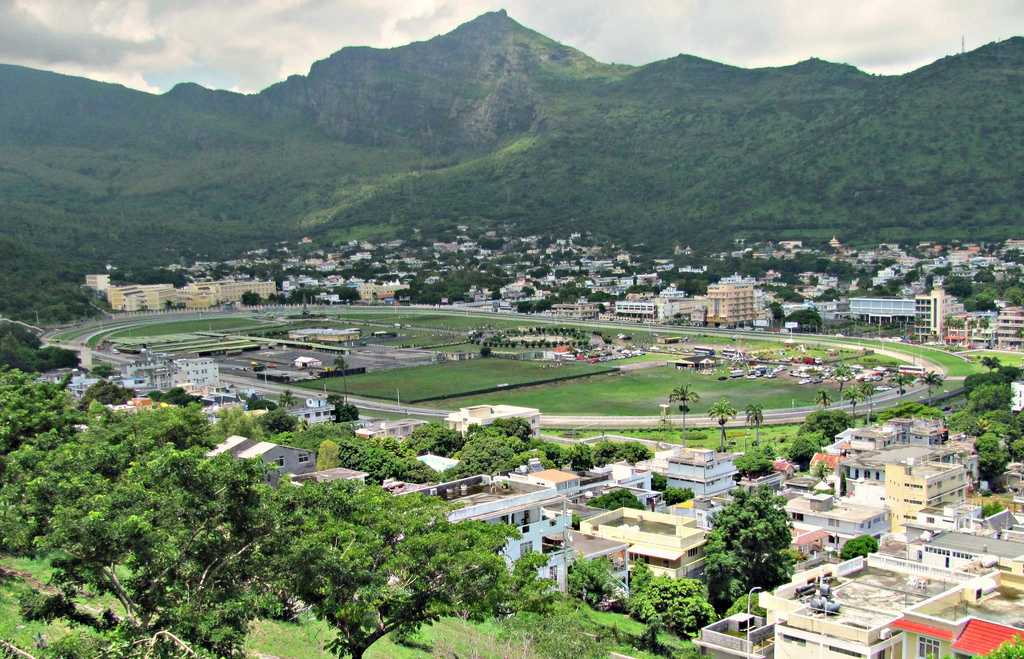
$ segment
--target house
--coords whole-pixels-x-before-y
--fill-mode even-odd
[[[239,459],[259,459],[275,468],[267,473],[267,481],[275,486],[283,475],[300,475],[315,472],[316,453],[312,451],[280,445],[270,442],[254,440],[234,434],[206,453],[206,457],[215,457],[222,454],[228,454]]]
[[[288,414],[310,425],[332,422],[335,420],[333,407],[329,406],[326,400],[317,398],[306,398],[304,406],[298,407],[292,407],[287,410]]]
[[[738,472],[734,463],[737,454],[725,452],[717,452],[712,449],[674,447],[666,450],[657,451],[653,459],[639,463],[637,466],[666,476],[669,487],[690,489],[698,497],[711,496],[729,491],[736,485],[734,477]]]
[[[507,479],[499,480],[486,475],[479,475],[444,483],[420,487],[413,490],[431,496],[439,496],[457,507],[447,516],[451,522],[470,520],[513,525],[519,532],[519,537],[508,540],[501,553],[510,564],[527,554],[542,553],[548,560],[538,571],[539,577],[551,579],[563,593],[566,589],[568,566],[571,562],[572,550],[565,546],[565,533],[572,528],[572,516],[566,509],[567,502],[565,496],[551,488],[512,481]]]
[[[629,544],[629,561],[641,560],[649,566],[653,574],[675,578],[696,577],[702,573],[704,560],[705,531],[697,526],[694,519],[668,514],[628,508],[621,508],[580,521],[580,531],[587,535]]]
[[[392,437],[400,440],[409,437],[415,429],[427,423],[428,422],[417,419],[408,418],[392,421],[380,421],[368,422],[354,432],[358,438],[367,439],[377,437]]]
[[[449,414],[445,419],[448,427],[464,435],[472,425],[487,426],[499,419],[514,418],[522,418],[529,423],[532,434],[536,436],[539,432],[541,412],[537,409],[507,405],[477,405],[462,408]]]
[[[701,629],[700,634],[693,642],[700,650],[700,655],[721,659],[771,659],[774,640],[774,624],[770,624],[762,617],[741,612],[724,618]]]
[[[825,530],[828,535],[825,546],[840,551],[847,541],[862,535],[868,535],[878,539],[889,530],[889,512],[883,507],[871,507],[848,502],[828,494],[809,494],[788,500],[786,504],[786,511],[793,523],[794,528],[804,531],[813,530]]]
[[[312,482],[322,483],[342,480],[357,481],[364,484],[366,478],[369,474],[365,472],[339,467],[293,476],[292,480],[299,483]]]

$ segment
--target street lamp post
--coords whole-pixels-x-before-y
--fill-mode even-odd
[[[747,612],[748,620],[747,618],[746,640],[748,648],[750,648],[750,625],[749,618],[751,614],[751,608],[752,596],[754,592],[763,590],[761,587],[755,586],[748,591],[747,606]]]

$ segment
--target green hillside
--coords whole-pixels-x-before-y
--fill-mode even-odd
[[[421,227],[426,237],[461,223],[502,227],[513,232],[584,229],[615,238],[645,241],[652,251],[668,251],[676,241],[701,247],[724,244],[733,237],[880,239],[1002,238],[1024,234],[1024,153],[1024,39],[1016,38],[942,60],[903,76],[870,76],[850,66],[811,60],[780,68],[742,69],[683,55],[637,68],[602,64],[494,12],[431,40],[392,49],[346,48],[258,94],[242,95],[183,84],[159,97],[108,84],[0,64],[0,245],[44,288],[110,261],[121,264],[164,263],[199,255],[217,257],[293,236],[407,235],[407,227]],[[3,301],[0,314],[17,314],[23,303]],[[10,283],[10,273],[0,273],[0,286]]]

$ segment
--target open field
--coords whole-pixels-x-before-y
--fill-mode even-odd
[[[702,375],[665,366],[572,381],[447,400],[437,405],[448,408],[479,404],[505,404],[535,407],[547,414],[558,415],[586,414],[636,416],[660,414],[659,404],[666,403],[670,392],[676,386],[690,384],[701,397],[701,401],[691,406],[691,414],[701,414],[721,397],[729,398],[737,408],[752,402],[762,403],[768,409],[815,405],[815,393],[822,388],[834,390],[834,386],[827,384],[802,386],[784,378],[748,380],[744,378],[721,381],[714,375]]]
[[[347,390],[350,394],[390,400],[401,399],[410,403],[427,398],[457,395],[461,392],[469,392],[505,384],[521,384],[583,374],[597,374],[610,372],[607,367],[574,362],[556,365],[545,363],[500,359],[475,359],[461,362],[445,362],[433,365],[373,372],[362,375],[307,382],[299,385],[308,388],[322,390],[325,384],[329,391],[341,392]]]
[[[207,331],[219,331],[254,328],[266,324],[263,322],[249,317],[213,317],[206,319],[184,320],[145,324],[112,332],[105,338],[116,339],[120,337],[151,337]]]
[[[720,440],[719,430],[715,428],[689,428],[683,432],[681,423],[675,422],[665,429],[627,429],[610,431],[565,429],[545,430],[544,433],[569,438],[581,439],[614,435],[682,445],[693,448],[717,448]],[[772,442],[780,451],[794,439],[799,429],[799,424],[780,424],[769,426],[763,426],[760,430],[760,440],[762,444]],[[752,443],[755,438],[755,431],[751,428],[727,428],[727,441],[733,446],[742,447],[744,442]],[[742,421],[743,415],[742,410],[738,418]]]
[[[973,362],[980,366],[980,360],[985,357],[993,357],[999,359],[1002,365],[1006,366],[1021,367],[1024,362],[1024,353],[1003,351],[987,350],[980,350],[963,353],[962,354]]]

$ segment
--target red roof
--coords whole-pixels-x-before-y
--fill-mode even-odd
[[[941,639],[952,640],[953,633],[947,630],[930,626],[909,620],[906,618],[900,618],[892,623],[892,626],[899,629]]]
[[[953,649],[966,653],[977,655],[985,655],[990,653],[1006,642],[1011,641],[1016,637],[1024,637],[1024,631],[1013,627],[998,624],[978,619],[972,618],[965,626],[959,637],[952,645]]]
[[[810,464],[812,467],[821,462],[826,463],[830,469],[834,471],[842,459],[842,455],[836,455],[817,452],[811,459]]]

